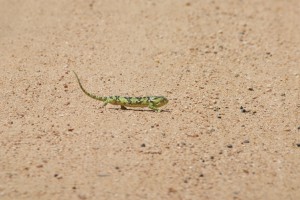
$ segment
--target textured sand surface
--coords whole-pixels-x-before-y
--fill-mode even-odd
[[[300,1],[261,0],[245,1],[232,0],[226,1],[200,0],[180,1],[174,0],[148,1],[130,0],[51,0],[47,1],[29,0],[0,0],[0,196],[0,200],[15,199],[152,199],[300,199],[300,21]],[[146,108],[124,110],[112,105],[102,108],[102,103],[87,97],[80,89],[71,70],[77,71],[85,88],[94,94],[106,96],[113,95],[133,96],[164,95],[171,101],[163,108],[165,112],[155,113]]]

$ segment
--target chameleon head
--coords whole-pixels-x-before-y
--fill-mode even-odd
[[[151,102],[153,102],[156,107],[160,107],[166,105],[168,103],[168,99],[166,97],[162,96],[154,96],[152,97],[151,98]]]

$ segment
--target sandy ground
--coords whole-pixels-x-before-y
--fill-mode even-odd
[[[180,1],[174,0],[149,1],[129,0],[102,1],[90,0],[53,0],[49,1],[27,0],[0,0],[0,99],[0,199],[150,199],[300,199],[300,102],[299,98],[300,76],[300,0],[283,1],[265,0],[242,1],[234,0],[225,1],[201,0]],[[170,101],[160,114],[146,109],[132,109],[124,111],[113,105],[102,108],[102,103],[85,96],[78,85],[72,71],[76,71],[88,91],[102,96],[117,95],[132,96],[165,95]]]

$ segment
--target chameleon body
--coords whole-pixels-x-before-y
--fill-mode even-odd
[[[166,97],[162,96],[156,96],[136,97],[131,97],[113,96],[109,96],[105,97],[97,96],[86,91],[83,87],[77,74],[74,72],[80,87],[83,92],[88,96],[94,99],[104,102],[103,106],[105,106],[108,104],[116,105],[120,105],[122,110],[123,109],[128,109],[125,107],[147,107],[157,112],[158,112],[162,111],[158,108],[167,104],[168,103],[168,99]]]

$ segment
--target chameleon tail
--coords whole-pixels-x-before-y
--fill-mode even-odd
[[[101,97],[91,94],[84,89],[81,83],[79,78],[78,77],[78,76],[74,70],[73,73],[74,73],[76,77],[80,87],[83,92],[88,96],[94,99],[102,101],[104,101],[106,100],[102,97]]]

